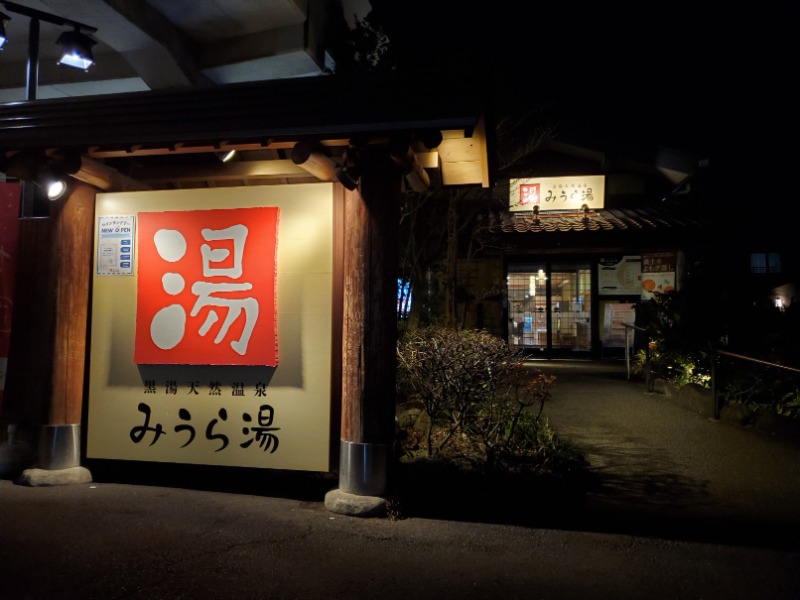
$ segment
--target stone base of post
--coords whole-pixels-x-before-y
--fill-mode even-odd
[[[24,470],[17,482],[18,484],[33,487],[38,487],[68,485],[90,483],[92,480],[92,476],[89,470],[84,467],[79,466],[70,468],[55,470],[51,470],[35,468]]]
[[[37,467],[25,470],[18,481],[20,485],[37,486],[67,485],[92,482],[91,472],[84,467],[80,466],[80,447],[81,427],[77,424],[69,425],[46,425],[41,427],[40,434]]]
[[[325,506],[329,511],[341,514],[366,517],[386,516],[386,500],[382,496],[387,491],[387,469],[390,448],[388,444],[359,443],[340,440],[340,451],[339,489],[330,491],[325,497]]]

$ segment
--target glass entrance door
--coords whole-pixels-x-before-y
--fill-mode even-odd
[[[592,347],[591,330],[591,267],[587,264],[547,264],[543,263],[510,267],[507,279],[509,307],[509,344],[513,347],[531,349],[561,351],[590,351]]]
[[[552,283],[551,288],[551,308],[553,316],[550,334],[551,347],[555,349],[570,350],[591,350],[591,329],[590,325],[591,305],[591,271],[589,265],[565,265],[553,270],[551,274]]]
[[[513,347],[520,347],[538,349],[545,349],[547,345],[547,323],[548,317],[546,264],[528,266],[525,270],[518,272],[509,272],[507,280],[509,307],[509,344]]]

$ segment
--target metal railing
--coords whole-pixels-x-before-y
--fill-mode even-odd
[[[625,329],[625,358],[627,374],[627,378],[630,379],[631,371],[630,365],[631,357],[631,350],[633,346],[633,341],[632,337],[635,331],[646,332],[646,329],[631,323],[626,323],[622,323]],[[646,351],[647,353],[647,346]]]
[[[752,364],[756,364],[767,368],[780,370],[800,375],[800,369],[739,354],[721,350],[715,350],[711,357],[711,387],[713,399],[714,411],[714,418],[719,420],[721,411],[721,401],[719,391],[719,374],[717,365],[719,357],[725,357],[746,362]]]

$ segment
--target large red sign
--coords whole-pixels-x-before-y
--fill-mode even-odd
[[[274,366],[278,364],[276,313],[276,255],[279,209],[274,207],[138,213],[138,266],[136,332],[134,361],[139,364],[230,365]]]

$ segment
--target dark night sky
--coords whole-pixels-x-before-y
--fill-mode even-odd
[[[775,32],[774,16],[762,21],[751,14],[730,17],[732,11],[719,13],[703,7],[703,2],[641,2],[624,6],[601,3],[594,5],[561,3],[557,5],[503,0],[474,4],[444,0],[372,0],[374,10],[380,14],[406,68],[440,68],[446,72],[465,67],[506,99],[520,102],[554,102],[579,126],[589,126],[618,141],[631,140],[676,147],[685,146],[708,156],[711,140],[733,99],[724,94],[731,84],[735,87],[742,45],[760,30]],[[731,24],[744,18],[751,28],[740,32]],[[738,83],[747,88],[747,80]]]

